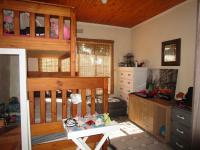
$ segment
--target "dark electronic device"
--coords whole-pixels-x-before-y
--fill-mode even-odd
[[[185,99],[183,99],[184,103],[185,104],[189,106],[192,106],[193,90],[193,87],[189,87],[187,92],[185,96]]]

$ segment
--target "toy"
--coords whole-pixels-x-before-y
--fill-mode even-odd
[[[111,120],[108,113],[104,113],[103,116],[103,118],[105,125],[110,125],[111,124]]]

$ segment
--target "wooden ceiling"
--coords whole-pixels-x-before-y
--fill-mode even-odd
[[[102,4],[100,0],[35,0],[37,1],[56,4],[59,4],[67,6],[71,6],[76,8],[76,12],[77,20],[83,22],[95,23],[102,24],[126,27],[130,28],[160,13],[165,11],[170,8],[185,1],[186,0],[108,0],[107,4]]]

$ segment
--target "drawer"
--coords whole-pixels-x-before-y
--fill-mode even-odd
[[[129,94],[129,93],[133,92],[133,88],[124,87],[120,87],[120,90],[121,92]]]
[[[128,93],[123,93],[125,92],[120,91],[120,96],[119,94],[120,98],[122,98],[124,100],[128,101],[129,96]]]
[[[126,86],[133,87],[133,81],[124,79],[120,79],[120,86]]]
[[[126,72],[120,72],[120,79],[122,79],[126,78],[125,73]]]
[[[133,72],[120,72],[120,79],[127,79],[132,80],[133,78]]]
[[[133,78],[133,72],[125,72],[125,75],[126,79],[132,80]]]
[[[179,137],[181,140],[188,142],[189,140],[190,138],[191,140],[191,129],[190,128],[185,126],[181,124],[176,122],[172,122],[172,135]]]
[[[179,150],[190,150],[191,144],[191,142],[190,144],[188,140],[188,142],[184,142],[176,136],[172,136],[171,141],[171,145],[174,149]]]
[[[173,108],[172,111],[172,120],[175,122],[180,123],[188,127],[191,127],[191,118],[192,120],[191,112],[183,110],[177,108]]]

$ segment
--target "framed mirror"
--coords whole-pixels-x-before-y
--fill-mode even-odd
[[[162,46],[161,61],[161,65],[164,66],[180,66],[180,57],[181,43],[181,39],[179,38],[180,39],[176,39],[162,42]]]

